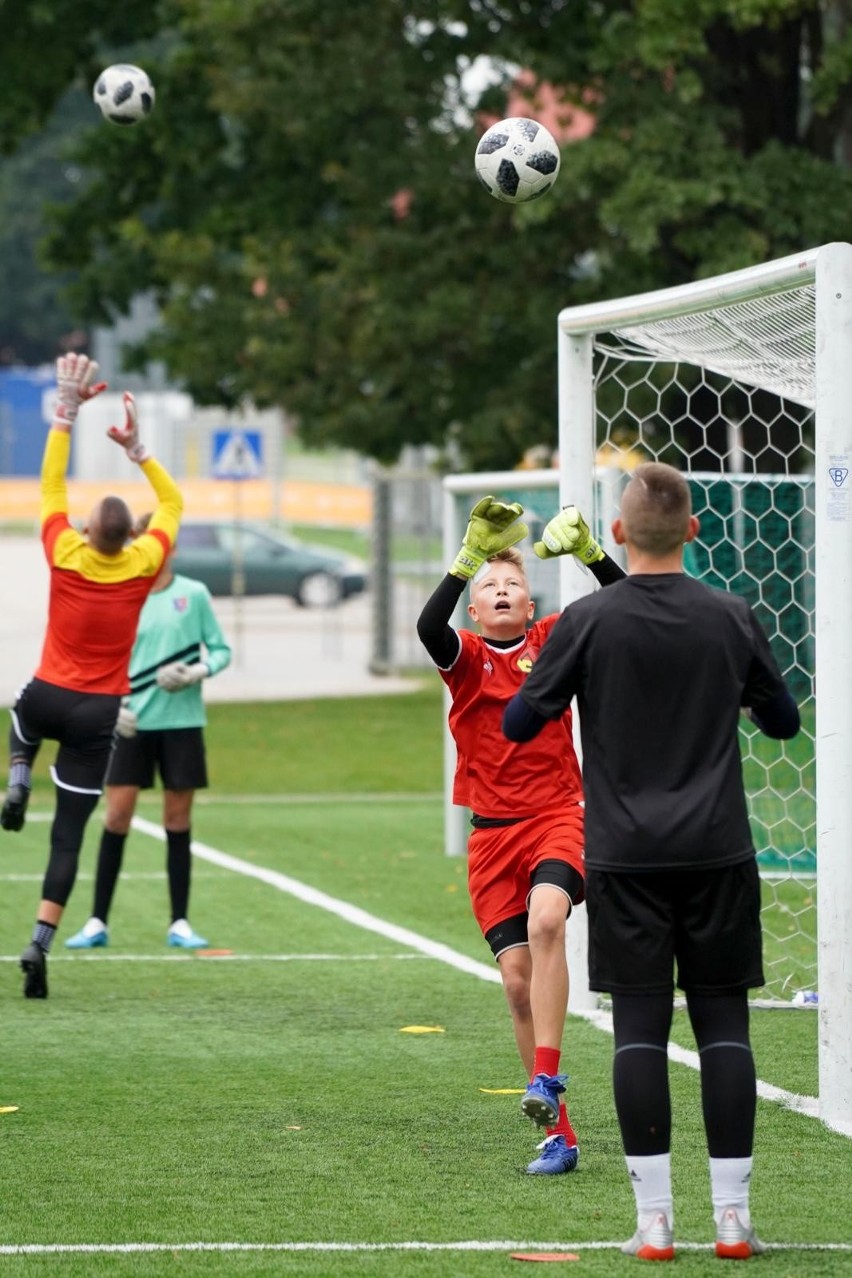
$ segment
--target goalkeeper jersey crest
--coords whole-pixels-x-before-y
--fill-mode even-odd
[[[520,744],[508,741],[502,731],[502,716],[508,701],[518,692],[534,664],[546,638],[558,618],[552,616],[535,623],[513,648],[498,648],[471,631],[459,631],[460,653],[451,669],[439,671],[453,698],[448,721],[457,749],[453,802],[486,817],[513,817],[533,815],[579,801],[582,797],[581,777],[573,745],[571,713],[569,709],[557,720],[549,722],[533,740]]]

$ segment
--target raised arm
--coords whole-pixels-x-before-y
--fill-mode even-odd
[[[43,455],[41,474],[41,526],[56,515],[66,516],[68,508],[66,478],[70,452],[70,437],[73,425],[81,405],[106,389],[106,382],[95,383],[99,365],[84,355],[72,353],[57,358],[57,400]]]
[[[454,664],[460,649],[460,642],[458,634],[449,623],[466,585],[465,580],[448,573],[424,605],[417,622],[418,637],[432,660],[439,669],[447,670]]]
[[[576,506],[570,505],[565,507],[547,523],[543,531],[542,540],[534,544],[534,551],[539,558],[546,559],[571,554],[588,568],[601,586],[609,585],[624,578],[626,574],[618,564],[608,556],[592,535],[587,523]]]
[[[418,636],[435,664],[442,670],[450,669],[461,650],[459,636],[449,623],[466,585],[486,560],[500,551],[515,545],[527,535],[529,529],[519,521],[524,509],[517,503],[503,503],[491,495],[480,500],[472,509],[462,545],[446,576],[424,606],[417,623]]]
[[[183,507],[182,495],[175,482],[162,465],[149,455],[139,436],[138,413],[133,395],[126,391],[123,396],[125,408],[125,423],[123,427],[111,426],[107,432],[108,436],[124,449],[130,461],[140,466],[157,498],[157,506],[145,532],[134,544],[141,554],[154,552],[153,543],[158,543],[165,554],[175,543]]]

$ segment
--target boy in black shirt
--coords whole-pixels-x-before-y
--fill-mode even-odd
[[[683,574],[682,551],[698,530],[685,477],[668,465],[649,463],[638,467],[624,492],[621,515],[613,524],[613,536],[627,548],[629,577],[568,606],[548,639],[528,680],[506,710],[503,729],[511,740],[529,740],[577,696],[583,749],[590,987],[612,995],[615,1038],[614,1093],[627,1163],[637,1202],[638,1230],[622,1250],[645,1259],[673,1259],[670,1159],[671,1116],[667,1069],[674,969],[684,992],[701,1059],[701,1089],[717,1232],[716,1255],[743,1259],[764,1250],[751,1224],[748,1201],[756,1104],[755,1069],[749,1040],[747,990],[763,984],[758,873],[747,814],[737,734],[741,707],[769,737],[791,738],[799,729],[799,714],[771,653],[767,638],[745,600],[707,587]]]

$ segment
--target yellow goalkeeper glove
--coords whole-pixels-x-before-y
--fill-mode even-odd
[[[502,503],[491,495],[482,499],[473,507],[463,542],[455,561],[449,570],[451,574],[464,579],[472,578],[484,562],[503,550],[515,545],[528,535],[528,526],[518,521],[524,510],[519,503]]]
[[[542,536],[542,540],[534,544],[534,551],[539,558],[547,559],[567,554],[574,555],[587,565],[600,561],[604,556],[603,550],[592,536],[589,528],[578,509],[574,505],[565,507],[546,524]]]

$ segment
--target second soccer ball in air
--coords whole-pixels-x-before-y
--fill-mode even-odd
[[[130,64],[115,64],[108,67],[100,74],[93,88],[93,98],[105,119],[120,125],[134,124],[150,113],[155,102],[155,90],[146,72],[137,66]]]
[[[560,164],[560,151],[552,135],[543,125],[529,118],[516,117],[503,120],[491,126],[483,135],[478,144],[475,157],[476,172],[481,182],[493,197],[504,202],[519,203],[540,197],[551,187],[557,176]]]

